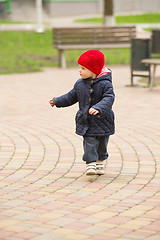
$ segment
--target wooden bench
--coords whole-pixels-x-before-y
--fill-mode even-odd
[[[129,48],[131,45],[130,38],[136,36],[136,27],[134,26],[118,26],[114,27],[85,27],[70,28],[53,28],[53,35],[54,47],[59,50],[58,67],[62,66],[64,68],[66,67],[66,63],[65,59],[64,50],[66,50],[71,49],[69,50],[78,49],[99,49],[120,48]]]

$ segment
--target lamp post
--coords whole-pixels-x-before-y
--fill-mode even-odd
[[[43,21],[43,13],[42,0],[36,0],[36,5],[37,19],[37,25],[36,32],[39,33],[43,33],[44,32]]]

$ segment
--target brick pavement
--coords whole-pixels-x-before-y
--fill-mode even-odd
[[[39,240],[148,240],[160,240],[160,234],[160,151],[160,113],[159,109],[160,95],[160,89],[156,88],[152,91],[142,87],[130,88],[124,86],[129,83],[130,75],[129,66],[112,66],[116,99],[114,109],[116,113],[116,134],[112,136],[109,145],[110,156],[107,162],[105,176],[88,176],[84,174],[85,166],[81,158],[82,152],[82,138],[74,133],[74,116],[78,105],[62,109],[52,109],[47,102],[53,96],[57,96],[64,93],[72,87],[75,80],[79,77],[77,69],[47,69],[39,73],[0,75],[0,112],[1,116],[0,127],[0,239],[11,240],[22,240],[26,239]]]

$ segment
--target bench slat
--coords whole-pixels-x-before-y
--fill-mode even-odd
[[[93,32],[98,31],[123,31],[134,30],[135,28],[135,26],[125,26],[121,27],[123,26],[111,27],[102,27],[98,26],[100,27],[81,27],[71,28],[73,27],[65,28],[54,28],[54,31],[61,32],[82,32],[89,31],[87,32],[92,31],[92,32],[95,31]]]
[[[69,36],[61,37],[57,36],[55,39],[55,41],[61,40],[62,41],[67,41],[69,39],[73,39],[75,41],[77,39],[81,41],[81,40],[86,39],[86,40],[89,39],[101,39],[99,40],[104,39],[106,40],[109,39],[107,40],[112,39],[116,39],[117,41],[122,38],[124,38],[124,39],[126,38],[128,39],[132,36],[128,35],[125,35],[126,34],[122,35],[107,35],[91,36],[87,36],[89,35],[85,36],[81,35],[82,36]]]
[[[92,49],[105,49],[118,48],[116,49],[121,48],[128,48],[130,47],[130,43],[122,44],[118,43],[120,44],[114,44],[110,43],[112,44],[96,44],[92,45]],[[82,49],[90,49],[91,47],[91,45],[89,44],[84,44],[79,45],[71,45],[73,46],[69,45],[68,46],[66,45],[59,45],[58,49],[63,50]]]
[[[96,42],[90,41],[85,42],[87,41],[77,41],[73,42],[71,41],[65,42],[61,42],[57,43],[56,47],[57,45],[57,47],[61,45],[61,46],[64,45],[64,46],[67,45],[71,45],[71,46],[75,45],[79,46],[77,45],[81,45],[84,44],[82,45],[89,44],[87,45],[91,44],[89,45],[100,44],[106,44],[106,45],[111,43],[114,44],[120,44],[131,43],[127,40],[118,40],[120,41],[111,40],[107,41],[103,40],[104,41],[94,41]]]
[[[69,38],[70,37],[66,38],[56,38],[55,41],[58,42],[73,42],[73,43],[77,41],[77,42],[80,41],[80,42],[82,41],[86,42],[91,41],[89,42],[100,41],[116,41],[114,42],[123,41],[130,41],[130,36],[105,36],[107,37],[99,36],[101,37],[96,38],[98,37],[94,38],[95,37],[89,37]]]

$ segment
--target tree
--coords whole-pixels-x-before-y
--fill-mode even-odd
[[[115,0],[104,0],[104,9],[103,20],[103,24],[106,26],[111,26],[115,25],[114,10],[114,6],[113,1]]]

